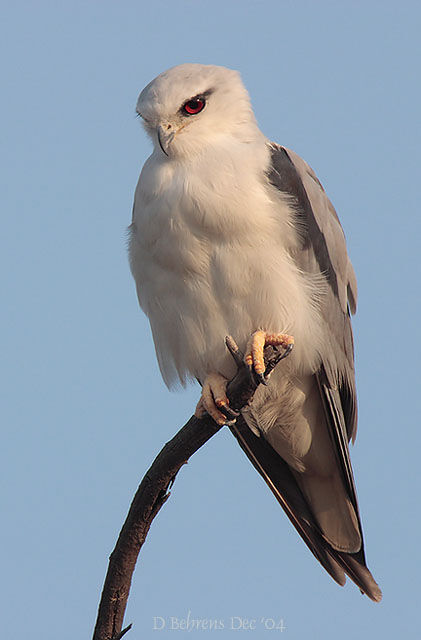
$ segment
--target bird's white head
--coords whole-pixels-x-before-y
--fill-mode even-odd
[[[249,96],[238,72],[224,67],[189,63],[174,67],[162,73],[146,86],[139,96],[136,111],[142,119],[146,130],[153,140],[156,150],[170,158],[192,157],[209,146],[220,145],[224,138],[234,138],[247,144],[261,138],[250,103]]]

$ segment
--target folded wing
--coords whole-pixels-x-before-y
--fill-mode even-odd
[[[264,393],[267,400],[244,414],[246,422],[241,419],[231,428],[245,453],[271,489],[300,535],[315,556],[336,582],[343,585],[345,581],[345,573],[374,601],[381,600],[381,592],[366,565],[362,530],[348,443],[356,435],[357,415],[352,335],[350,312],[355,312],[357,295],[355,275],[347,254],[344,235],[335,211],[313,171],[299,156],[275,144],[271,144],[272,163],[268,178],[271,185],[291,198],[303,244],[295,258],[300,269],[311,274],[324,274],[328,284],[328,290],[323,300],[321,312],[329,338],[319,370],[301,381],[299,391],[304,400],[296,418],[307,425],[313,439],[309,452],[303,460],[302,470],[287,454],[295,448],[293,424],[287,437],[283,422],[281,405],[288,394],[270,397],[270,386]],[[277,400],[281,408],[278,422],[273,418]],[[267,417],[271,403],[271,418]]]

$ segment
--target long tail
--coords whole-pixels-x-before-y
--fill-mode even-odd
[[[379,602],[382,597],[381,591],[367,567],[365,561],[363,545],[357,553],[346,553],[337,551],[325,540],[306,500],[298,485],[296,480],[288,465],[263,437],[256,437],[241,417],[230,429],[251,462],[264,479],[296,529],[313,554],[335,581],[342,586],[346,583],[345,572],[360,589],[365,594],[374,601]]]

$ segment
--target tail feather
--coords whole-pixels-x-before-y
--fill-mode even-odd
[[[363,547],[356,553],[347,553],[335,550],[323,536],[316,520],[289,466],[270,445],[263,437],[256,436],[247,425],[241,416],[230,429],[251,462],[264,479],[298,532],[313,554],[333,579],[342,587],[345,583],[345,572],[367,597],[377,602],[381,600],[381,592],[377,584],[366,566]]]
[[[349,554],[338,552],[337,557],[338,563],[340,564],[351,579],[360,589],[364,593],[372,600],[376,602],[380,602],[382,598],[382,592],[366,565],[362,563],[360,554]]]

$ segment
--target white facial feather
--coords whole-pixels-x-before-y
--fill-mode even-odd
[[[141,92],[137,104],[137,111],[143,119],[145,128],[156,148],[160,152],[157,130],[159,126],[173,138],[166,151],[170,157],[185,157],[202,151],[206,146],[216,144],[218,139],[227,135],[252,141],[261,136],[250,103],[249,97],[238,72],[221,67],[196,64],[184,64],[168,70],[158,76]],[[199,95],[206,95],[206,103],[203,111],[195,115],[187,115],[182,108],[187,101]]]

